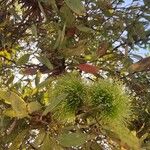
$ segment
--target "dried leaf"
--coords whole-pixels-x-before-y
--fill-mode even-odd
[[[144,58],[137,62],[131,65],[128,69],[130,73],[141,72],[142,71],[146,71],[150,70],[150,57],[146,57],[148,58]]]
[[[66,31],[66,35],[69,37],[73,37],[75,34],[77,30],[77,28],[75,27],[69,27],[71,28],[67,28]]]
[[[108,44],[105,40],[104,42],[101,42],[99,46],[99,48],[98,48],[96,53],[98,57],[101,57],[105,55],[108,49]]]
[[[82,71],[86,72],[87,73],[97,74],[98,73],[100,68],[99,67],[88,64],[79,64],[77,67]]]
[[[25,68],[22,72],[23,74],[30,75],[35,75],[38,69],[36,68]]]

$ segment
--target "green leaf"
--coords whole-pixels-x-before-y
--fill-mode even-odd
[[[87,135],[83,133],[67,133],[69,134],[63,133],[65,134],[60,135],[58,139],[61,145],[65,147],[78,146],[79,146],[85,143],[87,139]]]
[[[48,69],[52,69],[53,67],[48,58],[44,56],[41,56],[36,58],[43,64],[47,66],[45,67],[48,67]]]
[[[0,90],[0,100],[1,100],[6,103],[8,104],[12,104],[11,103],[12,100],[9,98],[11,94],[11,92],[3,91],[5,90]]]
[[[54,10],[58,11],[57,5],[56,4],[56,0],[48,0],[48,1]]]
[[[20,118],[28,116],[27,107],[26,108],[27,105],[22,98],[20,98],[17,94],[13,93],[11,95],[12,100],[11,103],[12,108],[16,113],[16,115],[17,113],[19,118],[20,116]]]
[[[59,30],[58,33],[58,37],[54,46],[53,49],[61,48],[65,35],[66,24],[65,22],[62,30],[63,31]]]
[[[25,101],[15,93],[11,91],[10,92],[6,91],[0,90],[0,98],[4,100],[4,102],[11,105],[14,112],[16,113],[17,117],[21,118],[24,117],[28,116],[27,107],[26,107],[27,105]]]
[[[51,146],[50,141],[49,134],[46,134],[46,136],[40,149],[41,150],[51,150],[52,148],[52,144]]]
[[[63,150],[56,142],[52,137],[50,137],[48,133],[47,133],[42,145],[40,150]]]
[[[44,139],[46,135],[46,133],[42,128],[34,141],[32,145],[36,148],[38,149],[39,145],[41,145],[44,140]]]
[[[9,149],[10,150],[18,150],[16,149],[20,148],[21,145],[25,137],[27,130],[23,130],[23,131],[19,133],[13,141]]]
[[[148,5],[146,6],[150,7],[150,1],[146,0],[143,0],[145,5]]]
[[[63,28],[61,32],[60,44],[59,45],[61,46],[63,42],[65,35],[66,23],[65,21]]]
[[[141,150],[149,150],[150,146],[150,142],[146,142],[148,143],[144,143]]]
[[[64,94],[59,95],[58,97],[56,97],[50,101],[50,104],[48,105],[43,113],[43,115],[45,115],[49,112],[54,110],[66,97],[68,95]]]
[[[37,85],[37,88],[40,88],[38,89],[43,88],[49,85],[53,80],[53,78],[47,78],[46,80]]]
[[[80,25],[76,26],[78,30],[84,32],[89,33],[93,33],[95,31],[91,28],[87,27],[83,25]]]
[[[20,118],[26,117],[27,116],[22,116],[22,114],[18,113],[17,113],[11,108],[7,108],[9,109],[6,109],[3,111],[3,115],[13,118],[15,117]]]
[[[18,117],[16,113],[13,109],[6,109],[3,111],[3,115],[13,118],[11,117]]]
[[[35,79],[35,85],[38,86],[40,82],[40,77],[41,77],[40,73],[37,73]]]
[[[31,102],[27,104],[28,107],[28,111],[30,114],[36,111],[39,111],[41,108],[42,107],[40,103],[38,102]]]
[[[14,77],[14,75],[11,75],[6,84],[9,85],[9,84],[13,83]]]
[[[35,24],[32,24],[31,29],[33,36],[37,37],[38,36],[37,32],[37,28]]]
[[[75,56],[81,56],[81,54],[84,54],[86,49],[87,49],[86,42],[83,40],[80,41],[80,42],[73,47],[63,49],[62,51],[61,49],[62,54],[66,57]]]
[[[139,138],[138,138],[126,127],[119,124],[115,124],[112,123],[108,124],[108,127],[106,124],[104,128],[105,128],[105,131],[109,137],[113,138],[112,139],[120,144],[124,144],[128,146],[129,148],[130,146],[130,149],[136,150],[140,150],[140,142]]]
[[[20,58],[18,60],[16,63],[18,64],[16,65],[22,65],[28,62],[30,55],[31,54],[26,54],[24,55]]]
[[[66,22],[67,27],[68,26],[72,26],[75,20],[75,15],[74,17],[72,10],[71,12],[70,7],[69,9],[65,3],[61,8],[60,11],[62,15],[62,16]]]
[[[57,49],[59,46],[61,38],[62,33],[61,30],[58,30],[58,36],[54,46],[53,49]]]
[[[81,4],[81,0],[65,0],[65,2],[69,8],[73,10],[76,14],[80,15],[84,15],[86,11],[82,3]]]

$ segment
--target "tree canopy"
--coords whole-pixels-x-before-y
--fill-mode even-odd
[[[150,137],[149,133],[150,119],[150,59],[149,55],[150,45],[150,1],[146,0],[141,1],[137,0],[132,0],[130,4],[126,4],[125,0],[24,0],[0,0],[0,101],[0,149],[20,150],[71,150],[75,149],[90,150],[97,150],[101,149],[110,150],[131,149],[135,150],[142,149],[147,150],[150,146]],[[140,52],[144,54],[139,55]]]

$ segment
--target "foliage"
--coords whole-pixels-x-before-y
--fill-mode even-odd
[[[85,150],[98,149],[148,149],[149,143],[150,105],[149,101],[150,95],[149,73],[150,65],[149,61],[150,33],[149,23],[150,19],[150,3],[146,0],[140,1],[134,0],[127,6],[125,0],[24,0],[0,0],[0,101],[0,149],[55,149],[59,150],[66,149],[81,149]],[[145,54],[137,55],[144,50]]]

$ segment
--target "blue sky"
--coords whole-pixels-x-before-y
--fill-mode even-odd
[[[132,3],[133,0],[124,0],[127,5]],[[143,0],[138,0],[135,2],[137,2],[140,3],[138,2],[143,3]]]
[[[129,4],[133,1],[131,0],[125,0],[126,5],[127,4]]]

